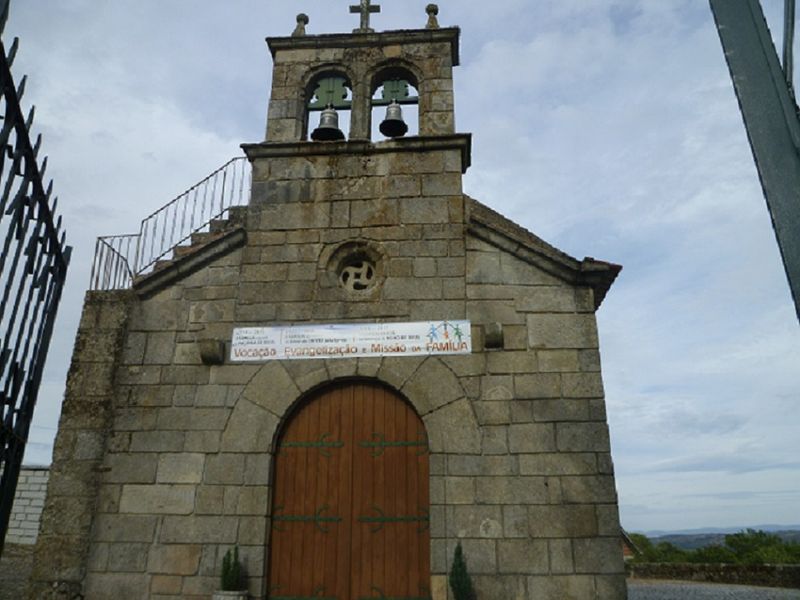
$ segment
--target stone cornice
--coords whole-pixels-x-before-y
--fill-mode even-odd
[[[436,29],[403,30],[369,33],[332,34],[314,35],[295,37],[271,37],[265,38],[274,60],[277,52],[287,50],[333,48],[380,47],[394,45],[429,43],[450,43],[452,50],[452,66],[458,66],[460,58],[459,51],[460,28],[456,27]]]
[[[590,286],[594,291],[595,311],[599,308],[608,291],[621,270],[622,266],[588,257],[578,260],[559,250],[532,233],[474,199],[468,197],[469,232],[480,239],[508,252],[513,255],[570,284]]]
[[[334,155],[363,155],[389,153],[416,152],[414,153],[447,150],[460,150],[462,157],[462,172],[466,172],[471,164],[471,134],[455,134],[436,136],[414,136],[375,143],[360,140],[336,142],[265,142],[254,144],[241,144],[242,148],[250,161],[263,158],[294,157]]]

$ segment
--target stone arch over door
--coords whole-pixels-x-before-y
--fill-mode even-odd
[[[430,598],[430,526],[428,441],[424,423],[409,402],[388,387],[372,380],[350,380],[326,385],[302,400],[287,420],[276,441],[269,556],[267,562],[269,599],[319,597],[340,600],[358,600],[377,597],[398,598]]]

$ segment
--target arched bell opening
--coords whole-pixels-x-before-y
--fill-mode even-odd
[[[376,74],[372,81],[371,112],[371,136],[373,140],[380,140],[419,135],[419,100],[418,79],[410,70],[400,67],[389,67]]]
[[[349,78],[344,74],[338,71],[325,71],[316,75],[310,82],[306,90],[306,107],[303,139],[321,142],[328,141],[342,141],[349,137],[353,99],[352,86]]]

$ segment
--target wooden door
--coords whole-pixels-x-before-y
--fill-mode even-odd
[[[420,600],[429,598],[429,480],[428,447],[423,423],[409,405],[388,389],[370,382],[331,387],[312,398],[291,419],[280,438],[276,457],[269,559],[269,597],[273,600],[362,600],[375,599]]]

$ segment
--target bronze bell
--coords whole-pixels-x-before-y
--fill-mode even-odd
[[[408,126],[403,120],[401,107],[395,100],[388,105],[386,117],[380,126],[381,133],[387,137],[391,138],[402,137],[408,132]]]
[[[311,133],[311,139],[315,141],[340,141],[345,139],[344,133],[339,129],[338,122],[338,113],[333,107],[329,106],[322,111],[319,126]]]

